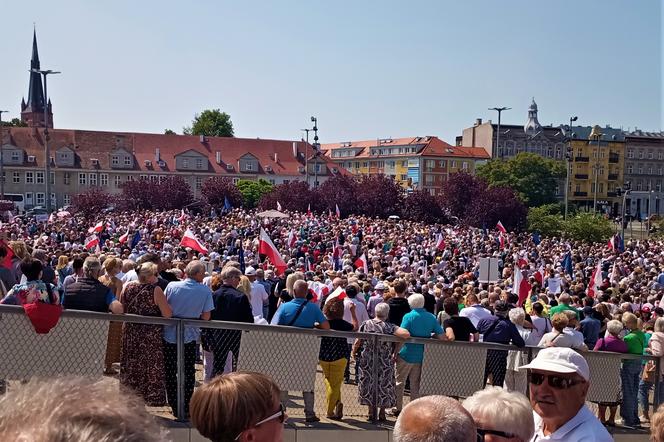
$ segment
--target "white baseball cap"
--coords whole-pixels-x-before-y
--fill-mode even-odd
[[[256,274],[256,269],[250,266],[246,268],[244,274],[247,276],[255,276]]]
[[[587,381],[590,379],[590,372],[588,364],[584,357],[575,351],[569,348],[559,347],[551,347],[540,350],[536,357],[528,364],[519,367],[519,370],[524,369],[530,369],[547,371],[557,373],[566,374],[577,373]]]

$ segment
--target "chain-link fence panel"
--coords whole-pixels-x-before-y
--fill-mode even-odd
[[[487,357],[487,350],[483,347],[476,345],[450,345],[443,343],[436,343],[424,344],[424,356],[422,368],[420,390],[421,396],[437,394],[458,397],[466,397],[483,388],[485,365]]]
[[[620,374],[622,363],[620,357],[608,357],[604,355],[594,354],[590,351],[583,354],[588,363],[590,370],[590,387],[587,396],[587,400],[596,403],[613,403],[618,401],[621,389]]]

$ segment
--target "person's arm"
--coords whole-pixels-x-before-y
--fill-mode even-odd
[[[455,336],[453,328],[448,326],[448,327],[445,328],[445,334],[447,338],[447,340],[451,341],[455,341]]]
[[[207,296],[204,308],[202,313],[200,317],[202,320],[209,321],[211,318],[211,312],[215,307],[212,295],[212,291],[207,287],[206,286],[207,292]]]
[[[651,354],[654,356],[658,356],[659,357],[664,356],[664,347],[661,342],[657,337],[654,339],[651,338],[650,343],[649,349],[651,350]]]
[[[155,304],[157,305],[161,313],[162,317],[167,318],[172,317],[172,310],[170,306],[167,301],[166,297],[160,287],[156,286],[154,290],[153,296]]]
[[[401,327],[396,327],[394,334],[396,336],[403,339],[407,339],[411,336],[408,330]]]
[[[124,308],[122,304],[116,299],[112,291],[109,288],[106,297],[106,301],[108,306],[108,310],[113,314],[124,314]]]
[[[511,336],[512,343],[518,347],[525,347],[525,342],[515,326],[512,324],[510,324],[512,332],[512,338]]]
[[[316,326],[315,324],[315,328],[325,330],[329,330],[330,328],[329,322],[326,320],[322,321],[324,322],[319,323],[318,322]]]
[[[203,312],[200,317],[200,319],[205,321],[209,321],[211,317],[211,311],[206,311],[208,312]]]
[[[434,337],[439,340],[445,341],[449,340],[445,333],[443,329],[437,321],[434,323],[434,327],[433,334],[434,332]]]

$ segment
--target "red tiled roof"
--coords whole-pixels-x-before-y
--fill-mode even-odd
[[[134,166],[131,170],[143,172],[176,172],[176,156],[188,151],[194,151],[208,158],[208,169],[195,171],[227,175],[240,175],[238,164],[240,158],[250,154],[257,158],[260,170],[244,173],[251,175],[304,175],[298,168],[305,165],[302,154],[297,159],[293,154],[294,142],[300,154],[306,152],[311,159],[314,152],[311,146],[303,141],[208,137],[202,143],[199,136],[153,134],[54,129],[49,131],[51,156],[55,156],[57,150],[67,146],[76,153],[75,168],[93,169],[92,159],[98,159],[100,170],[127,170],[111,167],[111,152],[121,148],[134,155]],[[44,166],[43,129],[14,127],[3,131],[4,144],[10,144],[25,150],[26,154],[35,156],[36,162],[23,164],[34,168]],[[348,173],[322,155],[321,160],[331,167],[338,168],[339,173]],[[159,149],[159,158],[167,164],[162,168],[156,162],[156,149]],[[221,164],[216,162],[217,151],[221,156]],[[227,164],[233,164],[233,170],[227,170]],[[273,172],[266,172],[266,166],[270,166]],[[146,165],[147,160],[151,161],[151,166]]]
[[[333,150],[339,149],[361,149],[356,156],[333,158],[334,160],[359,158],[413,156],[413,155],[428,156],[457,157],[483,159],[489,159],[490,155],[482,148],[474,147],[459,147],[451,145],[434,136],[428,136],[424,137],[412,137],[391,139],[387,142],[376,140],[353,141],[325,144],[320,148],[330,157]],[[377,147],[384,148],[397,147],[399,146],[425,146],[414,153],[371,155],[371,148]]]

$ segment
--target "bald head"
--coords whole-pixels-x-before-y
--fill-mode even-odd
[[[303,280],[299,280],[294,283],[293,289],[295,298],[306,298],[308,291],[308,285],[306,281]]]
[[[404,407],[396,422],[393,437],[394,442],[475,442],[477,438],[477,428],[471,416],[458,401],[445,396],[432,395],[420,398],[413,401]]]

